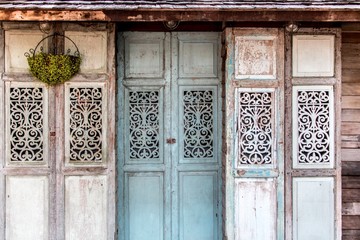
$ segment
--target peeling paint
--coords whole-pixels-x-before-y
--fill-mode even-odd
[[[128,16],[128,20],[141,20],[143,18],[141,14],[139,14],[135,16]]]

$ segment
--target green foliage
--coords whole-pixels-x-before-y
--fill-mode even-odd
[[[54,85],[60,83],[62,83],[68,80],[76,74],[80,69],[81,59],[80,57],[62,54],[63,55],[48,54],[40,52],[35,55],[32,55],[27,58],[30,70],[33,75],[41,81],[50,85]]]

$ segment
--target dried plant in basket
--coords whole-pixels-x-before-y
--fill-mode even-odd
[[[81,58],[78,49],[74,42],[66,36],[56,34],[43,38],[34,49],[30,49],[29,53],[24,54],[27,58],[29,69],[33,76],[45,83],[51,85],[59,84],[69,80],[76,74],[80,71]],[[70,40],[74,44],[77,49],[75,53],[71,55],[69,49],[66,54],[44,53],[42,48],[37,53],[37,49],[41,42],[50,37],[55,37],[58,36],[62,36]]]

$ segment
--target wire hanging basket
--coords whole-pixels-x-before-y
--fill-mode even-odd
[[[54,34],[47,36],[41,40],[39,42],[34,49],[30,49],[29,51],[24,54],[27,59],[30,71],[34,77],[45,83],[49,85],[54,85],[62,83],[71,79],[74,75],[78,73],[80,69],[81,59],[79,50],[75,42],[68,37],[64,35],[58,33],[54,33]],[[74,47],[75,51],[73,51],[69,48],[63,54],[62,49],[57,48],[57,39],[60,37],[69,41]],[[42,43],[47,40],[51,40],[52,45],[51,52],[45,52],[44,48],[42,45]]]

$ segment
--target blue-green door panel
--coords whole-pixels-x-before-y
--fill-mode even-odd
[[[217,214],[217,187],[218,183],[217,178],[217,172],[180,172],[179,176],[180,188],[179,194],[180,204],[180,223],[179,221],[180,237],[181,240],[200,240],[217,239],[218,229]]]
[[[127,225],[126,227],[127,239],[136,239],[140,240],[155,239],[164,240],[163,234],[164,218],[163,210],[164,208],[164,198],[163,173],[125,173],[125,200],[124,205],[127,219],[126,220]]]
[[[119,82],[118,87],[118,205],[119,239],[126,240],[214,240],[221,239],[221,180],[220,145],[221,128],[220,121],[220,94],[219,33],[161,33],[128,32],[119,34],[118,41]]]

